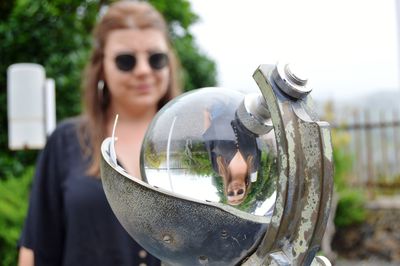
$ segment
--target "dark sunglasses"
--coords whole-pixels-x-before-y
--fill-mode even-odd
[[[118,69],[125,72],[132,71],[136,65],[137,61],[135,54],[131,54],[128,53],[124,54],[120,54],[115,57],[115,59],[116,65]],[[167,53],[153,53],[148,56],[148,62],[150,66],[153,70],[160,70],[166,66],[167,66],[168,62],[169,62]]]

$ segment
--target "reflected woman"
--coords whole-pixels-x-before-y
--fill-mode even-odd
[[[235,116],[236,106],[232,106],[228,104],[221,103],[213,105],[204,112],[204,120],[205,130],[203,137],[214,171],[220,175],[223,181],[224,193],[227,198],[228,205],[239,205],[245,200],[250,188],[252,177],[257,175],[257,171],[261,156],[261,152],[257,143],[257,135],[247,130]]]

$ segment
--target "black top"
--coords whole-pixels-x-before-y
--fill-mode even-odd
[[[142,263],[149,265],[161,265],[160,261],[143,250],[128,234],[119,223],[112,211],[107,201],[99,178],[84,175],[89,159],[83,157],[77,134],[77,126],[80,120],[74,119],[61,123],[50,137],[37,162],[36,172],[30,198],[30,204],[28,214],[19,244],[20,245],[34,250],[35,266],[48,265],[86,265],[91,266],[96,265],[138,265]]]
[[[229,164],[237,152],[240,152],[245,160],[250,156],[254,156],[250,170],[251,173],[257,172],[261,154],[257,139],[258,136],[246,129],[237,118],[235,113],[236,109],[231,106],[217,105],[209,109],[210,119],[210,125],[203,134],[203,138],[212,163],[213,168],[218,174],[218,166],[216,161],[218,156],[222,156],[228,166]]]

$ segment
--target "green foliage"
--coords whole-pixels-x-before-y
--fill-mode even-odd
[[[193,143],[189,140],[186,144],[185,149],[175,151],[170,154],[174,162],[179,164],[180,169],[185,170],[186,173],[196,176],[211,176],[215,174],[212,167],[208,154],[203,142],[197,142]],[[146,166],[147,167],[155,169],[160,168],[162,163],[165,163],[167,156],[165,151],[156,150],[153,142],[147,142],[144,154],[144,158]]]
[[[339,227],[344,227],[352,225],[361,223],[365,220],[366,216],[366,212],[364,207],[365,199],[362,192],[363,191],[351,189],[345,189],[339,192],[340,198],[337,208],[336,212],[335,221],[335,225]]]
[[[216,84],[216,68],[214,63],[204,55],[198,52],[198,47],[194,43],[193,38],[189,35],[182,37],[178,37],[174,42],[175,48],[181,61],[182,67],[183,65],[182,73],[185,86],[184,87],[184,91],[188,91],[199,88],[213,86]]]
[[[336,209],[335,224],[338,227],[343,227],[355,224],[358,224],[364,221],[366,217],[366,212],[364,207],[365,199],[362,191],[349,187],[348,180],[353,162],[353,156],[348,152],[346,148],[349,142],[349,135],[345,133],[332,130],[334,164],[335,168],[334,180],[335,186],[335,191],[339,196],[338,204]]]
[[[185,151],[180,154],[180,160],[185,168],[193,175],[202,176],[211,176],[215,175],[211,163],[209,156],[204,143],[200,142],[192,143],[190,142],[189,146],[185,150]]]
[[[256,203],[264,202],[268,198],[274,193],[276,189],[276,185],[278,177],[278,171],[277,160],[274,155],[267,152],[262,152],[260,164],[257,175],[257,180],[253,183],[251,183],[252,188],[247,195],[245,200],[238,206],[239,209],[246,210],[250,210],[249,206],[254,206],[251,211],[255,211],[256,207],[258,207]]]
[[[341,191],[345,189],[348,185],[347,179],[349,176],[348,174],[351,170],[353,163],[353,157],[345,148],[348,142],[347,136],[337,132],[333,130],[332,134],[332,138],[334,138],[333,145],[334,145],[333,149],[334,165],[335,166],[334,171],[335,171],[334,175],[334,179],[335,187],[337,191]]]
[[[155,8],[161,12],[170,25],[174,25],[175,27],[179,27],[186,31],[185,34],[189,34],[188,33],[189,26],[196,22],[198,18],[196,14],[193,13],[191,9],[190,2],[186,0],[173,1],[167,0],[149,0],[148,2],[152,4]],[[172,28],[172,33],[176,35],[177,33],[173,31],[174,29]]]
[[[28,167],[20,177],[16,178],[8,178],[0,181],[0,260],[3,266],[14,265],[17,257],[17,246],[16,246],[27,210],[29,193],[33,172],[33,167]]]
[[[147,142],[145,147],[144,150],[144,159],[146,166],[147,167],[156,169],[159,168],[162,162],[162,160],[163,156],[155,150],[154,143],[149,141],[150,142]]]
[[[261,157],[260,164],[257,173],[257,179],[255,182],[251,182],[250,186],[247,188],[249,191],[244,200],[241,204],[235,207],[241,210],[245,210],[246,212],[253,211],[257,208],[259,203],[264,202],[268,198],[275,192],[276,188],[276,184],[278,177],[278,171],[277,160],[273,154],[266,152],[262,152]],[[219,198],[222,199],[221,202],[227,204],[227,198],[224,192],[223,178],[215,173],[213,175],[213,182],[216,187]]]
[[[38,63],[45,67],[47,76],[54,78],[56,83],[57,111],[57,117],[61,119],[79,113],[80,109],[80,91],[79,87],[81,71],[87,58],[87,53],[90,42],[90,31],[98,10],[98,2],[94,1],[83,2],[79,1],[47,1],[43,0],[33,1],[18,1],[10,2],[4,9],[2,4],[0,13],[6,13],[0,23],[0,73],[0,127],[5,130],[0,131],[0,179],[10,175],[19,176],[24,166],[33,164],[37,154],[33,151],[12,152],[7,149],[6,74],[7,67],[14,63],[27,62]],[[78,13],[79,8],[82,12]]]

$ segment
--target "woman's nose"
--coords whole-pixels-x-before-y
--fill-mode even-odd
[[[151,73],[152,69],[150,65],[149,64],[148,57],[145,55],[141,55],[137,57],[137,62],[135,67],[133,71],[133,73],[138,74],[144,74]]]

